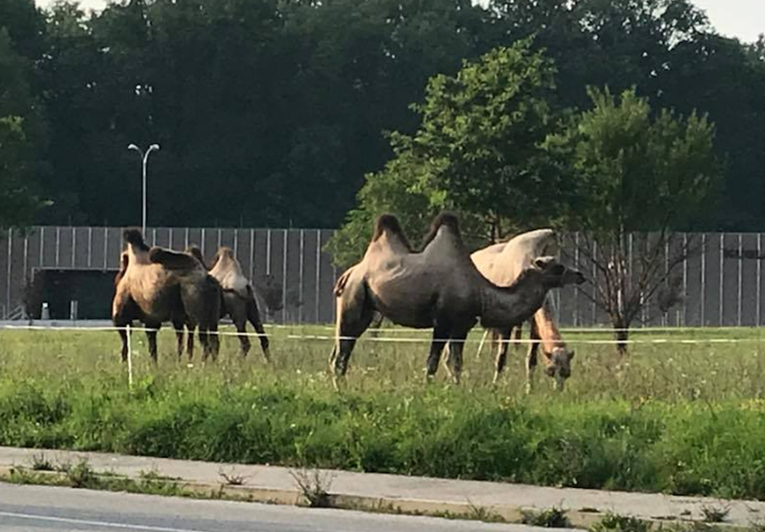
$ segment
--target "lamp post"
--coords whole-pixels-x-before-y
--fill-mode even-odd
[[[149,155],[152,151],[159,150],[160,146],[157,144],[153,144],[144,152],[139,147],[134,144],[130,144],[128,147],[129,150],[134,150],[138,152],[142,161],[142,235],[145,236],[147,219],[147,163]]]

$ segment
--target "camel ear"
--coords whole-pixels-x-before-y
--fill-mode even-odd
[[[569,353],[569,361],[573,359],[575,355],[575,351],[573,350],[572,349]]]
[[[533,264],[536,268],[541,270],[545,270],[549,264],[551,260],[549,257],[538,257],[534,259]]]

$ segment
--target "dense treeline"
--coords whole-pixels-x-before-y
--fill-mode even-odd
[[[724,166],[724,188],[714,217],[703,222],[725,230],[765,229],[765,97],[765,40],[749,46],[717,35],[702,13],[687,0],[493,0],[486,9],[465,0],[171,0],[115,2],[99,14],[85,14],[73,3],[58,3],[49,11],[36,10],[32,0],[0,0],[0,224],[28,222],[32,208],[49,199],[34,220],[41,223],[134,224],[140,212],[140,183],[137,157],[126,145],[160,143],[162,150],[151,155],[149,221],[153,225],[232,225],[337,227],[353,204],[366,173],[380,170],[393,155],[386,132],[414,133],[421,117],[409,105],[422,101],[427,82],[435,74],[455,75],[465,59],[474,59],[492,49],[531,37],[534,49],[544,49],[557,70],[548,103],[554,109],[590,108],[587,86],[610,87],[615,94],[632,87],[656,109],[669,108],[688,116],[695,109],[716,126],[715,148]]]

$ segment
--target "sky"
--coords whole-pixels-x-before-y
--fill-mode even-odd
[[[765,32],[765,0],[692,0],[694,4],[706,11],[711,23],[721,34],[732,37],[736,37],[746,42],[756,41],[759,34]],[[86,8],[101,8],[106,4],[106,0],[81,0],[81,5]],[[43,6],[51,4],[54,0],[36,0],[38,5]]]

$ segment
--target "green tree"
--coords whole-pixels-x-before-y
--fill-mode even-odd
[[[0,112],[0,227],[31,224],[35,213],[42,205],[36,194],[36,175],[41,166],[38,162],[43,134],[43,126],[36,102],[30,93],[28,81],[29,67],[27,60],[14,51],[9,33],[5,28],[0,28]]]
[[[527,39],[507,48],[501,47],[491,51],[472,63],[467,62],[456,76],[436,75],[427,85],[424,103],[415,107],[422,117],[422,124],[413,136],[395,133],[391,137],[395,156],[380,173],[367,175],[366,183],[359,193],[359,205],[330,245],[340,263],[362,251],[374,217],[384,210],[394,212],[403,218],[409,228],[420,231],[435,212],[443,208],[455,209],[463,214],[468,232],[480,232],[483,240],[496,239],[509,229],[552,220],[550,206],[562,199],[557,174],[550,174],[547,153],[541,146],[552,125],[552,113],[548,101],[552,96],[554,68],[541,52],[533,51]]]
[[[625,352],[629,328],[640,315],[645,303],[660,294],[659,308],[666,310],[678,296],[673,292],[672,272],[694,249],[694,241],[678,242],[674,230],[683,230],[705,216],[720,183],[720,170],[713,146],[714,128],[707,118],[694,113],[684,119],[665,109],[653,114],[647,99],[638,97],[633,90],[624,91],[618,99],[607,90],[590,89],[593,108],[576,116],[565,131],[548,137],[547,147],[566,171],[571,187],[575,189],[580,202],[568,213],[570,226],[582,231],[578,240],[579,253],[594,266],[593,290],[584,294],[609,316],[614,327],[620,352]]]

